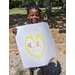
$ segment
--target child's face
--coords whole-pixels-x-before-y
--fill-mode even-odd
[[[40,15],[39,10],[38,10],[34,8],[30,10],[29,9],[28,19],[30,19],[31,23],[31,24],[36,23],[38,23],[40,19],[41,16]]]

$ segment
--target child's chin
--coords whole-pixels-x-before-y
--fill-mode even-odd
[[[38,21],[34,21],[36,22],[32,22],[34,23],[38,23]]]
[[[38,23],[38,21],[32,21],[32,23]]]

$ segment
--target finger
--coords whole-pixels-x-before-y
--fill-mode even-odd
[[[14,31],[13,32],[16,36],[17,31]]]
[[[14,32],[17,32],[17,29],[13,29]]]
[[[17,28],[14,29],[17,30]]]
[[[15,36],[17,32],[18,31],[15,31]]]
[[[16,27],[14,31],[17,33],[17,29]]]
[[[16,28],[11,29],[14,31],[18,29]]]

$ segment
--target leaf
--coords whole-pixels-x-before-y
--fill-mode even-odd
[[[9,53],[11,52],[10,50]]]
[[[18,66],[20,64],[15,65]]]
[[[66,54],[66,51],[63,51],[63,54]]]
[[[58,43],[63,43],[61,41]]]
[[[11,63],[13,62],[12,60]]]
[[[16,53],[16,55],[19,55],[19,53]]]

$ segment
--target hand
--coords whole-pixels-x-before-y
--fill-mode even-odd
[[[17,28],[13,28],[12,31],[16,36],[17,30]]]

